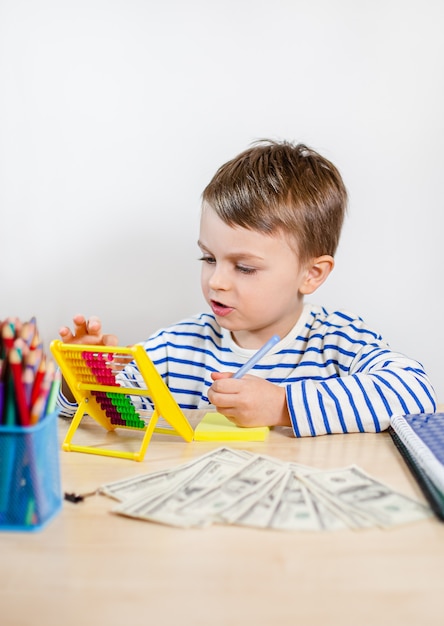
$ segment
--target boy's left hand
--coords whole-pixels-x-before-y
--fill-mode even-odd
[[[267,381],[252,375],[247,375],[240,379],[234,379],[230,373],[212,373],[212,378],[214,382],[208,393],[208,398],[218,411],[226,416],[229,420],[242,427],[270,426],[290,426],[291,424],[286,402],[286,394],[285,389]]]

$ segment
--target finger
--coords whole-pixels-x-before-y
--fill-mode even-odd
[[[99,318],[95,316],[91,316],[86,323],[86,329],[88,334],[93,335],[100,335],[102,326]]]
[[[85,317],[82,315],[76,315],[73,319],[74,332],[73,335],[74,337],[83,335],[87,334],[87,323]]]
[[[210,388],[214,393],[230,395],[237,394],[239,393],[243,385],[243,380],[235,379],[230,375],[224,376],[213,381],[213,383]]]
[[[233,406],[233,400],[235,400],[234,394],[230,393],[222,393],[214,389],[214,385],[208,389],[208,398],[213,405],[223,409],[227,411],[228,408]]]
[[[118,337],[112,334],[108,334],[102,336],[103,345],[108,346],[118,346]]]
[[[71,341],[75,338],[68,327],[61,327],[59,330],[59,334],[61,338],[64,342],[69,342]]]
[[[234,375],[228,372],[212,372],[211,375],[212,380],[219,380],[225,378],[230,378]]]
[[[73,323],[75,327],[77,326],[81,326],[86,324],[86,318],[82,314],[78,314],[73,317]]]

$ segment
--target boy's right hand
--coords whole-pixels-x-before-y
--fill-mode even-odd
[[[100,319],[94,316],[90,317],[88,320],[82,315],[76,315],[73,319],[74,328],[73,332],[67,327],[60,327],[59,334],[64,343],[75,344],[97,345],[118,346],[118,341],[117,336],[108,334],[102,334],[102,328]],[[63,395],[69,402],[74,403],[75,399],[65,380],[62,378],[61,391]]]
[[[63,343],[74,344],[98,345],[115,346],[119,345],[117,336],[109,334],[102,334],[102,327],[100,318],[93,316],[88,319],[79,314],[73,318],[73,322],[74,328],[73,332],[67,327],[62,327],[58,330]]]

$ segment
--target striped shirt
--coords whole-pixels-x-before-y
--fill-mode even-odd
[[[306,304],[302,314],[294,327],[249,373],[286,388],[287,404],[294,433],[296,437],[349,432],[378,432],[387,428],[393,414],[433,412],[437,409],[434,391],[421,365],[415,361],[391,350],[378,334],[365,325],[361,318],[344,311],[329,312],[321,306]],[[157,332],[142,344],[182,410],[209,408],[207,393],[212,384],[211,373],[223,371],[236,372],[256,351],[241,348],[232,340],[230,332],[220,327],[213,315],[202,313]],[[134,365],[128,365],[121,374],[125,385],[138,386],[142,378]],[[59,402],[63,415],[72,415],[75,407],[60,396]]]

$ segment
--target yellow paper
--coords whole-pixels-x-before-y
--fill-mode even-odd
[[[268,435],[269,427],[260,427],[244,428],[236,426],[223,415],[216,412],[208,412],[195,429],[194,438],[195,441],[264,441]]]

